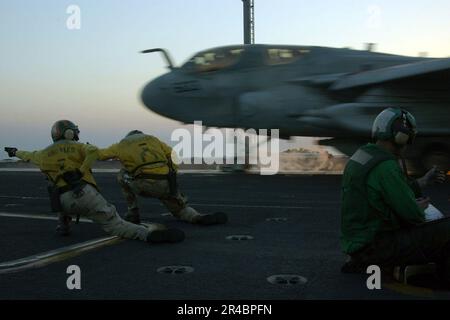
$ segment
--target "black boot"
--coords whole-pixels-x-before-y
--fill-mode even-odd
[[[184,232],[182,230],[176,229],[163,229],[161,230],[156,230],[150,233],[147,237],[147,242],[152,243],[174,243],[181,242],[184,240],[185,236]]]
[[[194,223],[202,225],[207,225],[224,224],[228,221],[228,217],[227,217],[226,213],[220,212],[216,212],[216,213],[200,215],[195,218]]]
[[[140,224],[141,223],[139,209],[137,208],[132,208],[134,209],[129,209],[129,210],[125,216],[124,219],[125,220],[132,223],[136,224]]]

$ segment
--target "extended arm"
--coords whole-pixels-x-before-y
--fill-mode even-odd
[[[384,167],[379,169],[380,179],[380,184],[383,191],[383,199],[401,219],[411,224],[416,225],[424,223],[424,212],[417,204],[415,194],[409,185],[406,178],[398,166],[396,166],[394,162],[391,163],[387,162],[381,165]]]
[[[111,159],[118,158],[119,154],[119,151],[118,144],[114,144],[109,147],[104,149],[98,149],[98,159],[104,161],[102,160],[107,160]]]
[[[18,158],[28,162],[32,162],[33,164],[40,165],[41,160],[42,156],[42,152],[40,151],[32,151],[34,152],[22,151],[19,150],[15,152],[15,156],[18,157]]]

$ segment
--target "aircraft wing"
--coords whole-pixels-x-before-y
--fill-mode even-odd
[[[387,105],[399,105],[411,111],[420,121],[420,132],[422,136],[448,136],[450,132],[447,125],[448,121],[448,114],[442,111],[447,109],[450,99],[448,91],[450,84],[450,58],[444,59],[429,59],[414,63],[407,64],[350,74],[337,74],[323,75],[294,79],[290,82],[323,88],[334,92],[373,86],[383,87],[383,84],[395,83],[400,85],[376,89],[366,97],[361,93],[359,100],[347,101],[343,103],[329,106],[325,108],[311,108],[300,113],[291,114],[305,127],[309,126],[327,131],[335,130],[331,136],[357,134],[361,136],[370,136],[370,128],[377,114],[383,110]]]
[[[415,63],[406,64],[363,72],[355,74],[349,74],[341,77],[332,83],[329,89],[336,91],[365,86],[370,86],[382,83],[399,80],[425,76],[443,75],[450,81],[450,58],[446,58],[444,59],[435,59],[423,61]]]

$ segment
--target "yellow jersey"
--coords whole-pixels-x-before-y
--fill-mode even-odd
[[[169,161],[172,161],[172,149],[167,145],[156,138],[156,137],[144,134],[135,134],[125,138],[118,143],[112,145],[105,149],[99,149],[99,160],[118,159],[129,173],[135,176],[142,174],[159,174],[164,175],[169,173]],[[173,164],[174,169],[176,170],[175,164]]]
[[[92,185],[97,186],[90,169],[92,165],[98,158],[98,148],[92,145],[81,143],[69,140],[61,140],[54,143],[43,150],[31,152],[23,151],[17,151],[16,156],[25,161],[29,161],[37,165],[43,173],[47,175],[49,179],[59,187],[63,187],[68,184],[62,179],[62,174],[69,171],[80,170],[83,176],[82,180]]]

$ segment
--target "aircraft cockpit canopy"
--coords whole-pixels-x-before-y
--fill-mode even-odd
[[[268,66],[273,66],[289,64],[295,62],[306,55],[310,53],[310,49],[291,46],[268,46],[247,47],[243,46],[230,46],[211,49],[197,53],[184,64],[181,69],[188,72],[197,73],[205,73],[223,70],[239,64],[239,68],[246,68]]]
[[[269,48],[266,50],[265,61],[265,65],[276,65],[289,64],[296,61],[302,57],[310,52],[308,49],[292,48]]]
[[[181,68],[191,72],[209,72],[216,71],[227,68],[236,64],[240,60],[241,56],[245,49],[241,46],[239,47],[226,47],[209,50],[200,52],[195,55],[187,62]]]

